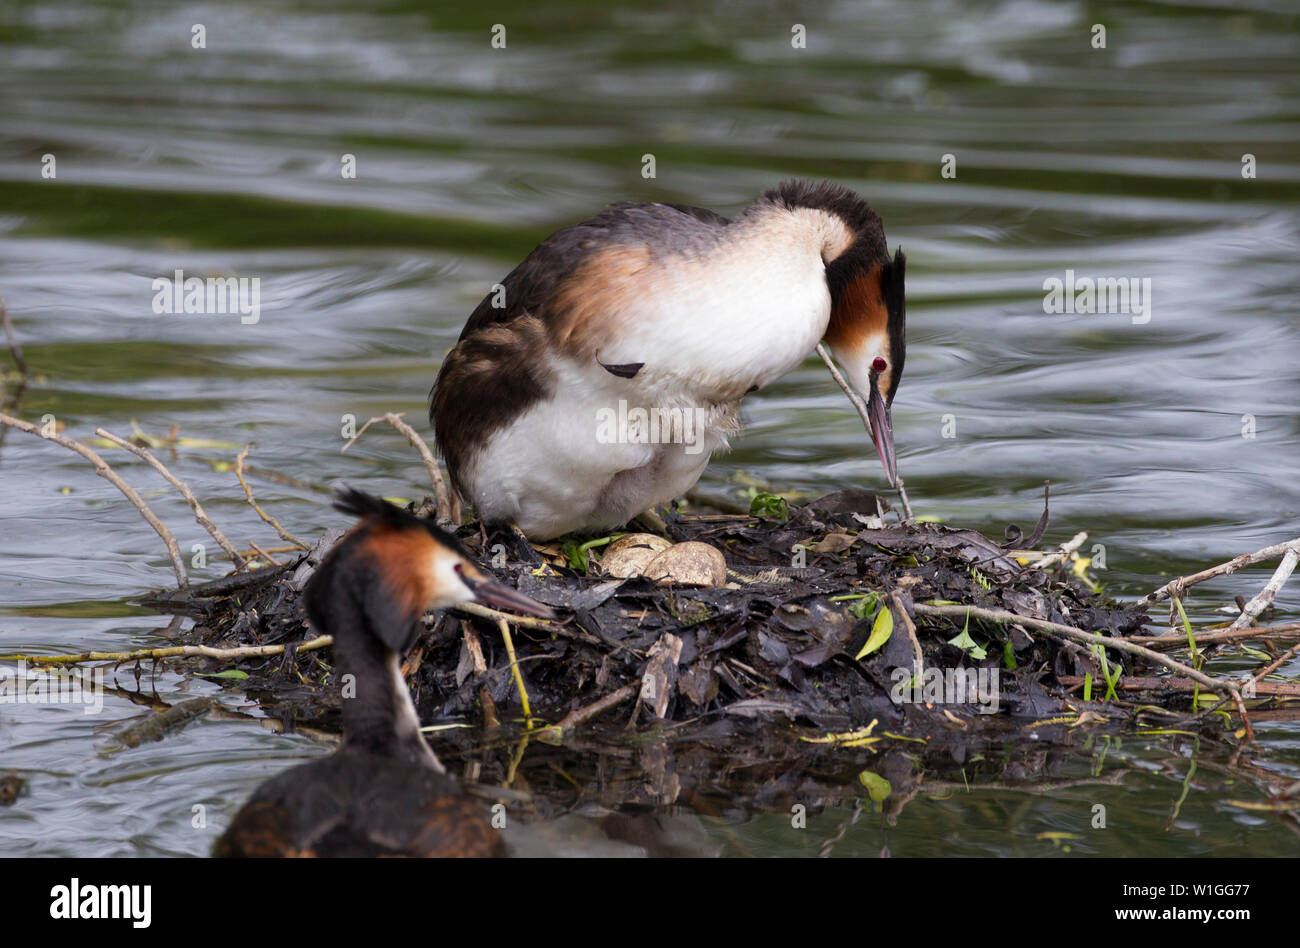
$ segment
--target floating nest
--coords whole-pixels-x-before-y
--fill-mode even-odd
[[[1147,619],[1145,611],[1113,602],[1096,592],[1068,553],[1049,555],[1016,550],[1018,531],[1001,545],[976,532],[929,523],[885,524],[881,497],[845,490],[793,509],[780,505],[769,514],[677,514],[666,520],[666,539],[632,537],[536,548],[511,535],[485,535],[477,523],[460,528],[461,540],[502,580],[558,612],[554,622],[511,617],[510,624],[533,727],[615,719],[629,734],[668,727],[683,737],[716,728],[719,720],[774,726],[869,741],[884,733],[925,737],[946,729],[994,728],[1080,713],[1079,678],[1099,700],[1107,682],[1132,669],[1121,652],[1110,655],[1044,630],[1051,623],[1115,639],[1135,634]],[[309,553],[281,566],[263,568],[148,599],[146,605],[196,619],[183,641],[222,649],[283,644],[284,655],[242,659],[235,685],[283,717],[329,729],[338,704],[328,650],[298,653],[295,647],[310,637],[298,600],[303,584],[340,533],[331,530]],[[405,665],[422,721],[498,724],[525,714],[498,617],[480,606],[434,616]],[[704,543],[714,558],[682,556],[677,571],[639,567],[636,554],[649,561],[670,541],[679,552]],[[195,671],[229,670],[229,664],[199,658]]]

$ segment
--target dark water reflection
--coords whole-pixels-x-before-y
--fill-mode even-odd
[[[918,511],[989,530],[1036,519],[1043,480],[1053,481],[1053,543],[1083,529],[1105,547],[1110,593],[1142,593],[1171,575],[1300,533],[1297,260],[1300,256],[1300,155],[1293,124],[1300,93],[1300,29],[1286,0],[1233,8],[1155,3],[1086,5],[1042,0],[828,3],[801,12],[809,47],[790,48],[791,18],[774,2],[657,5],[384,3],[365,13],[341,2],[182,4],[17,2],[0,9],[0,286],[38,378],[21,402],[23,418],[53,414],[77,438],[103,426],[256,444],[254,463],[301,482],[257,481],[266,507],[300,536],[334,523],[317,490],[342,477],[398,497],[420,491],[424,475],[397,434],[380,431],[339,456],[340,418],[401,410],[418,420],[437,362],[486,288],[548,231],[615,199],[673,200],[735,210],[784,175],[830,176],[867,194],[909,257],[909,359],[894,412],[901,467]],[[32,793],[0,814],[0,853],[203,853],[213,833],[192,828],[192,806],[203,805],[218,828],[257,781],[320,749],[301,738],[226,719],[203,721],[166,742],[98,758],[102,729],[141,710],[112,694],[100,716],[60,707],[0,706],[4,767],[27,775]],[[1231,806],[1243,786],[1204,764],[1188,783],[1189,746],[1131,739],[1102,766],[1131,768],[1121,784],[1061,793],[982,788],[915,798],[890,827],[864,814],[835,847],[836,854],[1062,852],[1039,832],[1079,831],[1072,853],[1296,853],[1297,841],[1270,817]],[[164,622],[122,603],[171,579],[156,538],[117,493],[70,453],[12,433],[0,457],[0,651],[117,649],[155,643]],[[739,473],[797,492],[880,482],[861,427],[815,361],[746,404],[747,436],[705,476],[709,492],[735,491]],[[696,785],[689,810],[719,852],[812,853],[851,812],[857,761],[843,764],[844,792],[793,836],[788,815],[754,815],[743,786],[722,787],[717,808]],[[261,321],[153,314],[151,280],[176,270],[261,277]],[[1066,273],[1152,280],[1152,318],[1044,315],[1043,281]],[[194,446],[173,464],[231,536],[274,542],[237,495],[225,448]],[[121,462],[186,548],[202,539],[182,503],[148,473]],[[1300,738],[1293,722],[1264,726],[1259,766],[1300,778]],[[1196,620],[1263,581],[1258,571],[1202,587],[1189,602]],[[142,686],[170,700],[216,689],[163,671]],[[1098,799],[1123,813],[1125,833],[1087,835],[1088,805]],[[1062,756],[1061,774],[1088,776],[1092,752]],[[1089,48],[1092,23],[1108,27],[1107,49]],[[507,25],[507,49],[489,48],[492,24]],[[207,49],[189,47],[192,24],[207,26]],[[340,177],[342,155],[356,155],[359,177]],[[56,156],[57,179],[40,178],[43,155]],[[956,157],[957,178],[939,177],[943,155]],[[1258,177],[1241,178],[1244,153],[1256,156]],[[642,178],[642,155],[655,155],[657,178]],[[1278,604],[1294,615],[1294,588]]]

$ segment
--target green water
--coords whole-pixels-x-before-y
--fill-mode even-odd
[[[341,479],[396,497],[424,490],[424,470],[395,431],[376,431],[340,455],[342,418],[403,410],[420,429],[436,365],[476,301],[546,233],[616,200],[676,200],[732,213],[786,175],[830,177],[867,195],[908,255],[909,356],[894,411],[899,463],[917,511],[993,532],[1038,518],[1043,480],[1053,481],[1051,544],[1084,529],[1105,551],[1107,592],[1133,597],[1180,573],[1300,534],[1297,260],[1300,255],[1300,28],[1287,0],[1236,6],[1065,2],[844,2],[799,6],[754,2],[618,5],[573,2],[470,4],[299,2],[188,4],[8,0],[0,12],[0,288],[36,376],[15,412],[34,422],[49,414],[75,438],[104,427],[255,444],[253,483],[265,508],[301,537],[338,523],[319,490]],[[1129,738],[1101,759],[1090,738],[1040,761],[1019,741],[980,752],[1026,774],[1021,786],[993,786],[961,750],[932,793],[921,791],[891,822],[864,814],[834,847],[836,854],[1067,854],[1048,832],[1076,833],[1068,854],[1300,853],[1296,823],[1231,803],[1259,798],[1245,771],[1300,778],[1300,723],[1266,722],[1245,761],[1227,762],[1179,738]],[[99,757],[104,731],[142,710],[117,692],[96,716],[69,707],[0,705],[0,767],[27,777],[31,793],[0,813],[0,854],[201,854],[257,782],[322,748],[244,721],[209,718],[162,743]],[[78,456],[13,431],[0,449],[0,650],[72,651],[157,645],[166,621],[125,604],[174,578],[157,536]],[[781,489],[814,492],[882,482],[861,424],[815,360],[746,403],[746,435],[707,471],[702,487],[723,494],[741,472]],[[807,854],[849,818],[862,759],[842,766],[844,792],[793,830],[788,805],[692,770],[688,793],[661,787],[638,803],[672,804],[724,853]],[[176,270],[261,278],[261,317],[155,315],[151,282]],[[193,447],[168,460],[232,538],[279,543],[245,503],[228,466],[234,450]],[[1043,283],[1066,273],[1152,280],[1151,317],[1045,315]],[[207,538],[161,479],[117,453],[115,461],[188,549]],[[1199,587],[1189,601],[1196,622],[1264,583],[1266,569]],[[139,689],[171,701],[217,688],[146,668]],[[1300,608],[1295,582],[1278,601],[1280,619]],[[1109,807],[1110,831],[1089,828],[1095,803]],[[127,666],[108,677],[128,692],[138,688]],[[1096,771],[1119,780],[1061,788]],[[1106,49],[1091,48],[1093,23],[1107,27]],[[806,49],[791,47],[793,24],[806,27]],[[491,47],[493,24],[506,26],[506,48]],[[206,27],[206,49],[191,47],[193,25]],[[1227,657],[1217,669],[1248,669],[1252,660]],[[1255,156],[1256,177],[1242,178],[1244,154]],[[357,177],[342,177],[344,155],[355,156]]]

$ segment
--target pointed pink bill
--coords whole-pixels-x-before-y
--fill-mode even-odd
[[[484,604],[496,608],[500,608],[548,619],[554,618],[555,614],[551,609],[510,587],[484,576],[472,579],[463,572],[460,578],[470,589],[478,600]]]
[[[871,435],[891,486],[897,487],[897,469],[890,411],[874,383],[874,377],[869,387],[868,404],[868,414]]]

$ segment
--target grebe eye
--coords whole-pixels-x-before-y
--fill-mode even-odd
[[[882,358],[878,357],[873,360],[872,366],[872,370],[877,373],[881,373],[885,371],[887,367],[887,362]]]

